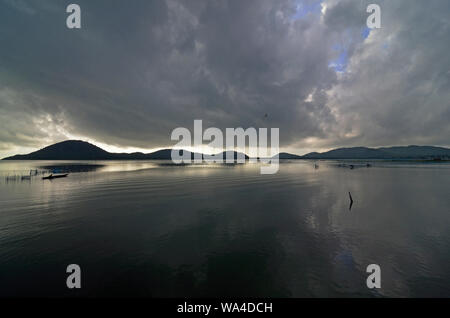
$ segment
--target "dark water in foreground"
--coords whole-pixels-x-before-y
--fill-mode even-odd
[[[175,167],[154,162],[95,162],[98,166],[92,169],[78,169],[67,178],[48,181],[35,177],[30,180],[5,182],[6,175],[36,167],[52,167],[56,162],[0,162],[0,296],[210,296],[349,297],[398,296],[403,297],[450,296],[450,164],[400,164],[377,162],[373,167],[353,169],[338,167],[335,162],[320,162],[320,169],[314,169],[312,162],[299,161],[282,163],[276,175],[259,175],[259,165],[251,164],[230,166],[210,165]],[[66,266],[72,263],[80,264],[82,272],[82,289],[69,291],[66,286]],[[381,289],[374,291],[366,287],[366,266],[373,263],[381,265]],[[352,193],[355,203],[349,211],[348,190]]]

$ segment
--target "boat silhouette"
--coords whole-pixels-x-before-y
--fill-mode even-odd
[[[50,179],[60,178],[67,177],[68,175],[68,173],[64,174],[55,174],[57,175],[51,174],[48,176],[43,177],[42,179],[46,180],[47,179],[52,180]]]

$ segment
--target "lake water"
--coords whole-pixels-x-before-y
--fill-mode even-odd
[[[279,172],[274,175],[260,175],[258,164],[172,166],[168,162],[150,161],[72,162],[4,161],[0,163],[0,296],[260,296],[283,297],[405,297],[450,296],[450,164],[426,164],[375,162],[372,167],[342,168],[335,161],[320,162],[317,170],[311,161],[288,161],[281,163]],[[27,174],[30,168],[42,170],[74,171],[66,178],[43,181],[40,175],[27,180],[11,180],[12,175]],[[73,263],[80,265],[82,273],[82,289],[69,291],[66,286],[66,266]],[[369,290],[366,285],[366,266],[377,263],[381,268],[381,289]],[[355,201],[349,210],[349,190]]]

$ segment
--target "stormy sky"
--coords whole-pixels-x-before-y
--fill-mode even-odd
[[[148,150],[175,145],[169,136],[176,127],[193,128],[193,119],[203,119],[203,127],[280,127],[280,150],[301,154],[343,146],[381,146],[419,144],[450,146],[450,0],[370,0],[158,0],[132,1],[0,0],[0,157],[28,152],[52,143],[68,139],[84,139],[113,151]],[[81,6],[82,29],[66,28],[66,6],[75,2]],[[369,30],[366,25],[368,3],[381,5],[381,29]]]

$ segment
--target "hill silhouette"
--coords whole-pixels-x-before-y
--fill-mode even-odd
[[[78,140],[67,140],[46,147],[31,153],[22,155],[17,155],[5,158],[2,160],[171,160],[172,149],[164,149],[145,154],[141,152],[129,153],[112,153],[90,143]],[[450,159],[450,149],[441,147],[427,146],[398,146],[394,147],[371,148],[363,147],[340,148],[321,153],[314,152],[301,156],[288,153],[279,153],[279,159]],[[246,160],[250,159],[247,155],[234,151],[232,155],[235,160],[242,155]],[[180,153],[185,152],[193,159],[195,153],[184,150],[178,150]],[[223,158],[226,159],[227,152],[222,152]],[[207,155],[199,154],[203,158]]]
[[[5,158],[2,160],[97,160],[112,159],[112,154],[94,145],[87,142],[76,140],[68,140],[48,146],[37,151],[24,155],[17,155]]]
[[[321,153],[313,152],[302,156],[302,159],[450,159],[450,149],[441,147],[427,146],[416,146],[412,145],[408,146],[385,147],[379,148],[356,147],[348,148],[340,148]]]
[[[3,160],[171,160],[172,149],[164,149],[146,154],[141,152],[129,153],[114,153],[108,152],[99,147],[87,142],[78,140],[67,140],[43,148],[32,153],[21,155],[16,155],[2,159]],[[182,154],[187,152],[193,160],[195,153],[185,150],[177,150]],[[239,152],[234,152],[233,156],[235,160],[239,155]],[[246,154],[241,154],[246,159],[250,159]],[[226,152],[223,152],[223,158],[226,158]],[[204,154],[199,154],[203,158]]]

